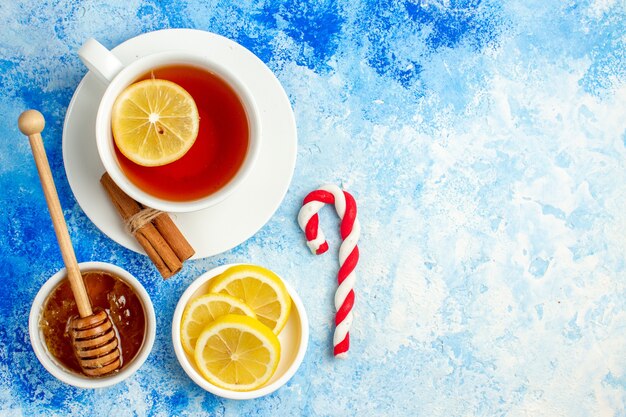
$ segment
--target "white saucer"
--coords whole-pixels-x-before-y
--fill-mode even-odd
[[[255,97],[261,117],[262,145],[255,167],[243,184],[224,201],[215,206],[197,212],[171,214],[173,219],[196,251],[194,259],[216,255],[237,246],[255,234],[272,216],[285,196],[293,174],[297,151],[297,135],[294,116],[289,100],[278,80],[268,67],[252,53],[237,43],[221,36],[203,31],[186,29],[168,29],[141,35],[124,42],[112,50],[123,63],[129,63],[141,56],[168,50],[192,50],[218,57],[223,63],[241,68],[241,77]],[[124,230],[122,221],[99,182],[100,178],[105,171],[98,154],[95,141],[95,121],[98,105],[106,87],[89,71],[78,86],[68,107],[63,130],[63,158],[69,184],[80,206],[93,223],[110,238],[129,249],[141,253],[145,253],[135,239]]]

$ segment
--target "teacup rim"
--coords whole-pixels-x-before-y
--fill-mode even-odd
[[[96,145],[99,157],[106,171],[117,185],[130,197],[148,207],[167,212],[195,212],[218,204],[232,194],[235,190],[250,174],[257,160],[261,145],[261,119],[256,101],[248,86],[242,81],[236,70],[225,65],[206,54],[174,50],[167,50],[146,55],[126,64],[123,68],[106,87],[97,108],[95,127]],[[217,191],[207,196],[195,200],[185,201],[170,201],[149,194],[130,181],[122,172],[116,158],[110,130],[111,108],[115,99],[124,88],[135,79],[151,69],[176,64],[196,66],[210,72],[224,80],[236,93],[246,112],[250,140],[245,158],[238,172],[227,184]],[[107,131],[105,135],[98,132]]]

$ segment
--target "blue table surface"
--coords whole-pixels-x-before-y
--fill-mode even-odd
[[[293,416],[626,416],[626,7],[623,0],[492,0],[331,1],[87,0],[12,1],[0,3],[0,190],[0,258],[3,264],[0,303],[0,414],[6,416],[109,415],[162,416],[210,415]],[[223,254],[189,262],[178,276],[164,282],[145,257],[123,248],[98,230],[80,209],[65,177],[61,145],[63,120],[72,94],[86,71],[75,51],[89,36],[111,48],[139,34],[165,28],[195,28],[224,35],[251,50],[276,74],[292,103],[298,130],[297,166],[287,196],[269,222],[250,239]],[[30,345],[26,319],[32,300],[44,281],[63,266],[27,140],[17,131],[17,116],[27,108],[41,109],[47,119],[44,141],[79,261],[96,260],[114,263],[139,276],[154,301],[158,327],[153,351],[142,368],[126,382],[102,390],[82,390],[59,383],[39,364]],[[310,345],[300,369],[289,383],[268,397],[240,402],[218,398],[195,385],[178,364],[171,345],[171,319],[178,297],[198,275],[216,266],[234,261],[263,264],[284,276],[301,294],[310,319]],[[322,257],[310,254],[295,218],[306,193],[327,182],[339,184],[356,195],[362,227],[351,352],[347,360],[334,360],[331,351],[339,237],[337,215],[328,207],[319,214],[332,249]]]

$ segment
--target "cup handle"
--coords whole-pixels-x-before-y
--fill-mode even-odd
[[[78,54],[81,60],[87,67],[91,71],[105,84],[109,84],[113,79],[124,67],[122,63],[115,55],[96,40],[91,38],[84,43],[78,51]]]

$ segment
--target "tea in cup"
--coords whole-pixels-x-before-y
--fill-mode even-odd
[[[91,38],[79,49],[79,56],[87,66],[107,87],[99,104],[96,121],[96,141],[99,154],[105,168],[113,180],[125,193],[146,206],[168,212],[188,212],[202,209],[221,202],[240,185],[253,168],[260,146],[261,139],[259,118],[254,99],[240,78],[236,69],[229,68],[207,55],[177,51],[165,52],[149,55],[125,65],[111,52]],[[197,138],[189,150],[179,159],[161,166],[143,166],[126,157],[115,143],[111,126],[113,106],[116,100],[131,84],[150,79],[168,80],[178,85],[191,95],[198,109],[199,123]]]

